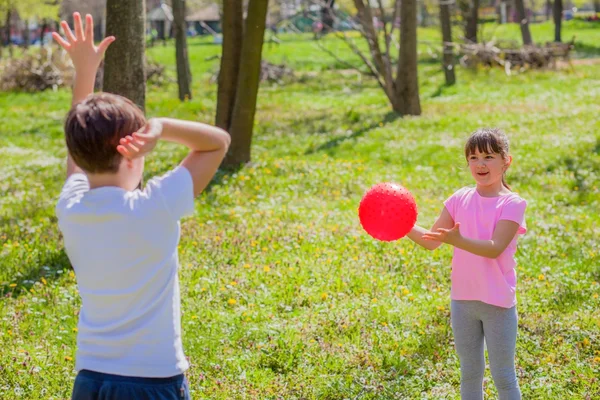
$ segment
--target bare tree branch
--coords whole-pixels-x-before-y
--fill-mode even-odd
[[[394,5],[394,10],[392,20],[392,26],[390,32],[390,38],[393,38],[393,33],[395,28],[396,22],[397,17],[398,19],[398,14],[401,0],[395,0]]]
[[[385,83],[381,80],[381,76],[377,69],[371,62],[345,33],[341,32],[342,33],[337,36],[342,38],[353,51],[357,55],[360,57],[363,62],[370,70],[372,75],[385,92],[386,88]]]
[[[384,54],[387,59],[387,66],[389,66],[390,58],[390,37],[388,34],[387,29],[387,25],[385,22],[385,13],[382,0],[378,0],[378,4],[380,12],[382,23],[383,21],[383,28],[384,32],[385,44],[386,49]]]
[[[382,56],[377,33],[373,25],[373,18],[370,5],[365,5],[364,0],[354,0],[355,6],[356,6],[363,30],[364,36],[368,43],[373,60],[378,71],[382,75],[384,75],[385,67]]]
[[[318,47],[337,61],[342,64],[350,68],[351,69],[356,71],[363,75],[371,77],[376,77],[371,70],[369,72],[361,70],[359,67],[355,66],[349,62],[340,58],[333,52],[324,46],[321,42],[321,40],[316,40]]]

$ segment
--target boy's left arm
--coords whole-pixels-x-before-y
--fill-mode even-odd
[[[58,33],[54,32],[53,37],[58,44],[69,54],[75,68],[75,77],[73,89],[72,106],[82,101],[89,95],[93,93],[96,74],[101,61],[107,48],[115,39],[113,36],[107,37],[96,47],[94,44],[94,34],[93,19],[90,14],[86,15],[86,25],[84,30],[80,13],[73,13],[74,21],[75,35],[66,21],[60,22],[65,34],[66,40],[61,37]],[[67,163],[67,178],[74,173],[84,173],[75,163],[69,153]]]

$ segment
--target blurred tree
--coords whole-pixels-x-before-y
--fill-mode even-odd
[[[440,8],[440,17],[443,45],[443,67],[445,75],[445,80],[447,85],[452,85],[456,82],[453,51],[451,27],[451,16],[452,12],[450,7],[453,2],[448,0],[439,0]]]
[[[179,94],[179,99],[182,101],[192,98],[191,87],[191,79],[192,79],[188,55],[187,36],[186,9],[186,0],[172,0],[176,46],[176,55],[177,75]]]
[[[370,0],[354,0],[360,22],[360,32],[366,40],[369,47],[370,57],[365,54],[352,41],[347,35],[341,34],[340,35],[369,69],[371,75],[375,77],[386,95],[393,110],[401,115],[420,115],[421,111],[418,85],[417,62],[417,7],[416,0],[396,0],[393,4],[393,13],[391,20],[387,18],[385,5],[383,0],[376,0],[377,6],[373,6]],[[400,29],[400,46],[393,46],[393,31],[397,27],[398,17]],[[397,65],[394,67],[392,47],[396,47],[398,51]],[[383,30],[383,50],[380,41],[380,29]]]
[[[131,100],[143,110],[145,106],[146,76],[145,67],[145,27],[146,13],[144,0],[108,0],[106,6],[106,36],[114,36],[118,39],[107,50],[104,63],[104,72],[103,91],[121,95]]]
[[[524,0],[515,0],[515,5],[520,26],[522,36],[523,44],[526,45],[532,45],[533,43],[531,35],[529,28],[528,17],[527,12],[524,5]]]
[[[216,125],[228,131],[232,139],[230,147],[223,164],[229,167],[235,167],[250,161],[254,121],[260,78],[262,51],[268,6],[269,0],[249,0],[245,21],[244,16],[243,4],[238,0],[224,0],[223,7],[223,45],[220,69],[218,80],[218,93],[217,102]]]
[[[58,0],[0,0],[0,22],[3,26],[3,39],[0,45],[9,45],[11,33],[12,29],[22,28],[23,46],[28,47],[30,41],[29,22],[34,19],[38,21],[42,22],[42,30],[44,27],[46,19],[54,20],[58,18],[59,4]],[[21,26],[19,27],[12,25],[16,15],[21,19]],[[12,56],[12,47],[8,46],[10,50]],[[44,39],[42,35],[42,44]]]
[[[554,42],[561,42],[561,26],[562,22],[563,4],[562,0],[554,0],[552,9],[554,22],[555,26],[554,33]]]

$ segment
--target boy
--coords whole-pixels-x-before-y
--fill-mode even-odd
[[[140,109],[126,98],[106,93],[93,94],[94,78],[105,50],[116,38],[108,37],[96,47],[93,40],[93,19],[87,14],[85,32],[79,13],[74,13],[75,35],[64,20],[61,24],[67,40],[54,32],[53,37],[70,55],[76,70],[72,106],[65,123],[65,133],[68,150],[67,178],[56,207],[59,228],[63,234],[65,249],[75,271],[82,303],[78,328],[76,366],[78,373],[73,390],[72,399],[189,399],[189,391],[183,374],[189,366],[182,349],[177,249],[180,233],[179,219],[194,212],[194,199],[209,183],[226,153],[230,142],[229,135],[223,130],[204,124],[163,118],[146,120]],[[148,182],[144,191],[136,189],[142,178],[145,156],[153,149],[159,139],[185,144],[191,151],[176,169]]]

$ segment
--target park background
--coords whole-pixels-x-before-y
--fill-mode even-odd
[[[413,21],[404,21],[409,37],[414,27],[415,68],[393,82],[418,81],[418,110],[395,111],[377,79],[377,67],[364,36],[369,34],[368,22],[357,15],[357,1],[322,2],[273,0],[268,5],[258,55],[246,44],[251,57],[237,60],[242,73],[262,72],[257,94],[243,87],[242,107],[257,106],[251,122],[231,130],[235,151],[207,191],[196,200],[196,215],[183,220],[180,250],[184,347],[193,367],[187,373],[194,399],[459,399],[459,368],[449,324],[450,246],[429,253],[405,239],[390,243],[377,242],[365,234],[358,221],[357,208],[363,193],[374,184],[390,180],[409,188],[418,203],[420,225],[430,226],[453,191],[473,183],[462,152],[468,133],[482,126],[498,126],[508,133],[514,158],[506,180],[527,202],[528,233],[520,239],[517,256],[519,329],[516,363],[524,399],[592,399],[600,397],[599,241],[600,93],[600,28],[598,3],[562,1],[557,20],[554,2],[526,1],[527,26],[533,43],[526,45],[514,2],[461,1],[449,5],[452,44],[442,38],[439,2],[404,0]],[[76,11],[94,13],[99,35],[107,28],[115,2],[0,0],[2,43],[0,63],[0,367],[0,399],[68,399],[73,382],[79,300],[75,278],[57,228],[54,206],[65,176],[64,117],[70,105],[70,67],[61,51],[46,39],[58,20]],[[183,45],[170,4],[149,0],[142,15],[131,0],[132,15],[140,17],[144,45],[122,57],[147,55],[148,80],[142,101],[148,117],[165,116],[215,123],[218,107],[223,3],[188,0],[185,27],[187,60],[176,56]],[[402,42],[392,1],[370,2],[380,51],[385,52],[385,36],[394,25],[389,63],[396,66],[396,45]],[[161,143],[147,159],[145,178],[168,171],[185,155],[185,148]],[[251,0],[245,18],[256,18],[255,7],[267,7],[264,0]],[[487,398],[497,397],[488,369],[484,385]],[[478,10],[475,42],[466,22]],[[187,93],[177,65],[189,64]],[[129,76],[130,70],[122,67],[115,92]],[[443,57],[443,44],[452,50],[450,60]],[[448,69],[456,72],[454,83],[448,83]],[[561,42],[555,41],[559,22]],[[223,1],[226,8],[237,2]]]

